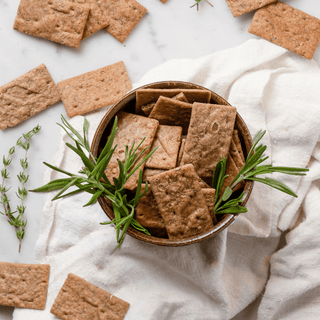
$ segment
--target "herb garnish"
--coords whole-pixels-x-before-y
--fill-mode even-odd
[[[27,154],[30,147],[30,141],[33,135],[40,131],[41,127],[38,125],[26,134],[24,134],[18,139],[16,143],[9,151],[7,157],[3,156],[3,163],[4,167],[1,171],[2,183],[0,187],[0,202],[3,206],[5,212],[0,212],[1,214],[7,216],[9,224],[15,227],[16,231],[16,235],[19,241],[19,254],[21,250],[21,242],[23,238],[25,233],[24,229],[27,223],[27,220],[24,220],[23,217],[26,207],[24,205],[24,201],[28,193],[28,192],[25,188],[25,184],[30,176],[25,174],[28,167],[28,161]],[[21,188],[18,187],[17,197],[21,200],[21,205],[17,205],[17,210],[12,212],[7,194],[10,188],[5,186],[5,180],[10,178],[9,173],[7,167],[11,164],[13,155],[17,146],[21,146],[25,151],[25,155],[24,159],[20,159],[20,163],[22,170],[17,177],[21,184]],[[17,212],[19,213],[15,218],[14,214]]]
[[[203,1],[201,0],[193,0],[196,2],[191,6],[189,7],[191,8],[195,6],[197,6],[197,11],[199,11],[199,3]],[[213,7],[213,5],[207,0],[205,0],[207,3]]]

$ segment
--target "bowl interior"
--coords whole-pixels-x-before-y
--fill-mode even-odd
[[[137,88],[127,94],[112,107],[108,110],[98,127],[94,136],[91,149],[92,149],[92,153],[95,157],[99,155],[105,144],[111,131],[115,115],[121,110],[132,113],[135,113],[136,92]],[[147,235],[131,227],[128,228],[127,233],[134,238],[157,245],[172,246],[180,246],[198,242],[206,238],[213,236],[223,230],[233,222],[235,214],[225,214],[222,216],[218,217],[218,223],[208,232],[200,235],[196,235],[182,240],[170,240],[166,238],[159,238]],[[201,86],[190,83],[177,81],[167,81],[149,84],[137,89],[145,89],[149,88],[158,89],[199,89],[211,91],[211,104],[230,105],[226,100],[210,90]],[[238,131],[244,155],[246,156],[252,146],[252,139],[249,131],[245,123],[239,114],[237,112],[235,126]],[[107,198],[99,197],[98,201],[105,213],[111,220],[114,219],[114,213]],[[252,191],[253,185],[253,181],[246,181],[244,188],[244,196],[242,206],[245,206]]]

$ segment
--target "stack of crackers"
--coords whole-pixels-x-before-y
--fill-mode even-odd
[[[215,190],[210,187],[215,166],[224,156],[227,160],[227,172],[229,176],[224,185],[222,191],[229,185],[244,164],[245,160],[238,133],[235,129],[236,108],[231,106],[211,104],[211,91],[198,89],[137,89],[136,94],[135,114],[122,111],[118,112],[118,130],[115,137],[114,143],[117,147],[105,172],[110,181],[119,176],[118,160],[124,163],[125,159],[125,146],[137,145],[144,139],[136,154],[140,153],[146,147],[150,147],[137,160],[137,164],[152,150],[157,147],[155,153],[140,167],[143,171],[143,183],[149,182],[151,187],[140,200],[136,208],[135,218],[140,224],[148,229],[153,236],[178,240],[204,233],[213,228],[217,221],[214,211]],[[137,170],[126,183],[125,188],[134,191],[138,184],[139,174]],[[143,184],[142,191],[147,187]]]

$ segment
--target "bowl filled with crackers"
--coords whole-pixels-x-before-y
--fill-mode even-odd
[[[215,235],[230,225],[239,212],[215,214],[215,205],[218,199],[230,185],[242,167],[253,144],[249,130],[237,110],[224,99],[212,91],[196,84],[178,81],[164,81],[146,85],[131,91],[109,109],[96,130],[91,149],[94,157],[98,157],[112,134],[115,118],[117,122],[117,130],[114,135],[113,145],[115,149],[105,171],[106,176],[111,182],[121,174],[119,162],[124,163],[131,145],[135,145],[137,149],[135,163],[141,163],[138,170],[131,174],[124,187],[128,200],[138,192],[144,193],[134,209],[134,222],[148,231],[143,233],[141,228],[129,226],[126,233],[139,240],[158,245],[169,246],[178,246],[192,244]],[[231,198],[237,199],[241,195],[240,206],[245,207],[253,188],[253,181],[243,181],[233,188]],[[111,201],[104,197],[99,197],[98,201],[108,217],[114,222],[115,216]],[[223,166],[222,159],[225,166],[225,177],[219,188],[215,188],[219,177],[213,177],[216,166]],[[153,153],[144,162],[145,157],[152,149]],[[219,195],[215,192],[219,189]]]

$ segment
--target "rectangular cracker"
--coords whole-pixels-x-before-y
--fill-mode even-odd
[[[202,191],[206,200],[206,203],[210,214],[213,222],[215,225],[217,222],[217,220],[214,212],[215,196],[215,189],[211,188],[203,188]]]
[[[172,99],[185,102],[188,103],[189,103],[188,99],[186,97],[183,92],[178,93],[180,94],[175,95]]]
[[[230,151],[229,149],[230,154],[234,161],[236,165],[239,170],[244,166],[244,163],[241,157],[235,142],[232,136],[230,147]]]
[[[46,303],[47,292],[50,267],[49,265],[10,263],[4,262],[0,262],[0,305],[14,307],[35,309],[44,310]]]
[[[178,156],[177,165],[177,167],[180,166],[182,157],[183,155],[185,145],[186,141],[186,139],[182,139],[182,140]]]
[[[188,133],[184,151],[181,162],[181,165],[192,163],[194,165],[196,173],[201,177],[212,177],[215,166],[224,156],[227,158],[229,151],[236,115],[236,108],[231,106],[217,105],[209,104],[193,103],[192,114]]]
[[[182,126],[182,134],[187,134],[191,116],[192,106],[191,104],[165,97],[160,96],[149,116],[149,118],[156,119],[158,120],[160,125]]]
[[[241,144],[238,132],[238,130],[234,130],[233,133],[232,140],[233,140],[235,144],[242,161],[244,162],[242,163],[245,163],[245,159]]]
[[[123,43],[128,36],[136,25],[144,15],[147,11],[147,9],[135,0],[100,0],[99,3],[101,9],[105,16],[109,17],[109,25],[104,29],[119,41]]]
[[[0,87],[0,129],[2,130],[6,128],[15,126],[27,119],[61,100],[58,89],[51,77],[49,72],[44,64],[41,65],[10,82]]]
[[[127,92],[132,89],[132,86],[123,61],[119,61],[119,62],[78,76],[61,81],[57,84],[60,92],[61,98],[64,104],[67,114],[70,118],[77,115],[81,115],[115,103]]]
[[[145,147],[149,146],[149,149],[146,150],[137,161],[137,165],[151,150],[151,147],[158,128],[158,121],[153,119],[148,118],[133,114],[121,111],[117,114],[118,118],[118,129],[114,141],[113,146],[118,145],[105,171],[106,175],[112,184],[113,178],[117,178],[119,175],[119,168],[118,159],[124,163],[125,159],[125,146],[128,145],[130,149],[134,141],[137,147],[143,139],[144,137],[145,139],[135,154],[138,155]],[[145,161],[141,166],[130,178],[125,184],[125,188],[131,190],[135,189],[138,183],[139,171],[144,169]]]
[[[82,40],[84,30],[89,13],[90,8],[88,6],[61,0],[21,0],[13,28],[17,31],[63,44],[71,47],[78,48],[81,40]]]
[[[143,180],[142,180],[145,184],[145,182],[149,182],[149,178],[150,178],[155,175],[165,172],[167,170],[159,169],[145,168],[143,172]]]
[[[204,233],[213,228],[213,224],[206,202],[205,198],[199,185],[198,178],[194,170],[193,165],[188,165],[176,168],[150,178],[150,185],[155,199],[165,224],[169,239],[177,240]]]
[[[108,292],[73,274],[70,273],[67,278],[64,284],[55,300],[50,312],[62,320],[98,320],[102,319],[119,320],[123,319],[129,307],[129,303],[112,295]]]
[[[159,125],[151,150],[152,150],[156,147],[159,147],[147,161],[145,166],[148,168],[161,169],[172,169],[176,167],[177,160],[179,148],[181,140],[182,128],[175,126],[171,126]]]
[[[258,10],[255,14],[249,28],[248,32],[254,34],[304,57],[311,60],[317,48],[320,41],[320,20],[312,16],[281,2],[276,2],[276,3],[268,5]]]
[[[276,0],[226,0],[228,6],[234,17],[237,17],[244,14],[260,8],[264,6],[273,2],[278,1]]]
[[[136,105],[135,110],[137,114],[142,114],[143,116],[142,106],[147,105],[152,103],[156,103],[160,96],[172,98],[182,92],[185,96],[189,103],[200,102],[205,103],[209,103],[211,98],[211,94],[208,90],[192,89],[139,89],[136,93]]]

